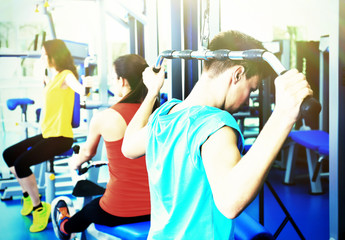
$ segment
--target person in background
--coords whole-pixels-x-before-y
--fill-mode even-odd
[[[76,157],[75,161],[71,162],[74,169],[78,169],[82,163],[90,160],[95,156],[101,136],[104,141],[107,152],[108,164],[110,180],[107,184],[104,195],[93,200],[85,206],[77,213],[71,216],[73,205],[70,199],[66,197],[60,197],[55,199],[52,204],[52,216],[54,229],[56,236],[60,239],[70,239],[73,233],[85,231],[91,223],[109,226],[115,226],[123,224],[146,221],[150,221],[150,199],[147,173],[145,161],[145,156],[143,156],[136,161],[130,161],[122,155],[121,149],[124,133],[131,119],[140,106],[147,93],[147,89],[142,80],[142,73],[147,66],[145,59],[135,53],[118,57],[114,62],[113,76],[115,83],[115,95],[120,98],[120,101],[111,107],[94,115],[90,123],[89,132],[86,143],[81,148],[79,153]],[[156,97],[155,103],[157,108],[158,100]]]
[[[18,181],[22,189],[23,194],[22,201],[23,206],[20,213],[24,216],[32,213],[33,217],[33,222],[30,228],[30,232],[38,232],[44,230],[48,223],[51,209],[49,203],[41,202],[36,180],[35,176],[31,171],[30,167],[48,160],[70,149],[73,143],[72,120],[75,91],[83,96],[86,92],[86,88],[91,87],[92,82],[86,80],[83,86],[78,79],[78,74],[72,57],[70,52],[63,41],[58,39],[54,39],[43,43],[41,59],[43,66],[43,70],[49,68],[52,78],[45,76],[44,79],[45,84],[44,91],[44,104],[41,125],[41,134],[26,139],[6,149],[3,153],[3,157],[7,165]]]
[[[231,114],[237,111],[241,105],[247,103],[251,92],[257,89],[262,78],[272,70],[264,63],[244,60],[238,61],[213,59],[204,62],[202,75],[185,101],[173,99],[164,104],[151,115],[151,109],[163,83],[161,73],[155,74],[150,67],[143,74],[145,83],[148,88],[147,96],[127,128],[122,147],[123,154],[129,158],[136,158],[145,154],[149,179],[151,199],[151,224],[148,239],[233,239],[234,226],[233,221],[253,200],[262,186],[273,162],[299,115],[301,103],[312,91],[304,75],[296,70],[291,70],[275,79],[276,98],[274,111],[249,151],[242,156],[244,140],[236,121]],[[222,49],[237,51],[252,49],[265,49],[258,40],[237,31],[228,31],[217,34],[208,47],[211,51]]]

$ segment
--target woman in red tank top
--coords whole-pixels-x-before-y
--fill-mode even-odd
[[[94,115],[90,123],[89,133],[86,143],[81,147],[80,152],[74,163],[75,170],[83,163],[95,156],[101,136],[105,143],[107,152],[109,173],[110,178],[103,196],[95,199],[88,204],[81,210],[71,217],[67,208],[71,204],[69,198],[59,198],[52,207],[52,216],[55,233],[59,239],[70,239],[72,233],[84,231],[91,223],[113,226],[130,223],[150,220],[150,199],[148,181],[145,160],[145,156],[134,161],[124,157],[121,151],[122,142],[126,128],[132,118],[146,95],[147,91],[142,79],[142,73],[148,66],[144,58],[138,55],[131,54],[118,57],[114,62],[114,69],[113,76],[115,83],[116,94],[121,100],[111,107]]]

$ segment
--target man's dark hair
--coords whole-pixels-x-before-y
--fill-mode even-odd
[[[261,42],[254,38],[250,36],[240,32],[231,30],[231,31],[222,32],[215,36],[212,40],[209,45],[209,50],[213,51],[221,49],[227,49],[233,51],[242,51],[252,49],[262,49],[266,50]],[[204,61],[204,68],[208,71],[215,75],[217,75],[223,72],[229,68],[236,65],[241,65],[244,67],[246,76],[248,78],[257,75],[261,78],[264,78],[273,73],[272,72],[270,66],[264,62],[257,62],[245,60],[232,60],[214,60]]]

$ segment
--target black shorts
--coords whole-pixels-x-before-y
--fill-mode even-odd
[[[8,167],[14,166],[17,176],[20,178],[29,177],[32,173],[30,167],[54,158],[54,157],[63,153],[70,149],[73,143],[73,138],[59,137],[43,138],[42,133],[33,137],[24,140],[6,149],[3,153],[3,157]]]

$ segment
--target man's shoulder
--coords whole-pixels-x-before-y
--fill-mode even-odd
[[[204,120],[204,121],[208,119],[218,118],[222,119],[223,118],[233,118],[231,114],[230,113],[226,111],[215,107],[209,106],[195,106],[190,109],[190,114],[199,119],[200,120]]]

